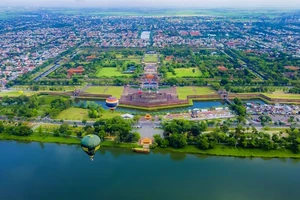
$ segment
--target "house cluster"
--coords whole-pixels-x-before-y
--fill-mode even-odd
[[[201,16],[181,17],[143,17],[139,16],[108,17],[52,14],[41,12],[38,17],[35,16],[27,17],[26,20],[18,19],[8,21],[4,20],[0,20],[0,79],[4,82],[15,79],[19,76],[33,70],[50,59],[58,56],[65,51],[75,46],[86,47],[138,47],[142,48],[151,46],[161,48],[173,45],[185,45],[194,47],[213,48],[222,48],[226,47],[259,53],[268,53],[276,56],[276,52],[281,51],[300,57],[300,34],[299,19],[293,18],[259,19],[255,21],[248,20],[240,21],[228,20],[224,17]]]
[[[59,56],[63,52],[67,50],[72,46],[76,45],[77,41],[73,36],[72,30],[69,28],[48,28],[36,27],[30,28],[31,22],[27,26],[25,22],[23,28],[20,30],[16,28],[7,28],[2,30],[2,34],[0,34],[0,72],[1,82],[3,86],[10,80],[15,80],[17,77],[33,70],[37,67],[41,65],[50,59]]]
[[[262,114],[267,115],[283,115],[287,116],[292,115],[299,115],[300,113],[300,107],[297,105],[278,104],[273,105],[265,104],[261,105],[252,103],[247,103],[246,105],[247,113],[255,115],[255,114],[260,115]]]

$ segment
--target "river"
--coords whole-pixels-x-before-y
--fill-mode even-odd
[[[185,199],[194,200],[274,200],[296,199],[299,197],[298,190],[300,183],[300,162],[296,160],[284,159],[274,159],[264,160],[259,158],[251,159],[246,159],[227,157],[220,157],[167,153],[134,154],[130,149],[114,149],[102,148],[95,156],[94,161],[90,161],[88,156],[84,154],[79,146],[73,145],[46,144],[36,143],[22,143],[11,141],[0,141],[0,195],[1,199],[23,200],[32,199],[54,200],[65,199],[86,199],[133,200],[140,199],[147,200],[154,199],[158,200],[163,199],[181,200]]]

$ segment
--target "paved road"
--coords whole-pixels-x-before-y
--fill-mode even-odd
[[[162,136],[163,134],[163,130],[158,128],[154,128],[159,126],[159,123],[158,122],[154,122],[150,121],[148,122],[144,122],[140,123],[141,128],[136,129],[137,132],[140,133],[141,138],[147,137],[152,139],[153,135],[158,134]]]

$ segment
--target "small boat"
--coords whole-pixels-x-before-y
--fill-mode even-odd
[[[133,151],[139,153],[150,153],[150,149],[142,148],[132,148]]]

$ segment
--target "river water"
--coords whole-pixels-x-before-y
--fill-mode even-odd
[[[300,162],[296,160],[284,159],[274,159],[264,160],[259,158],[251,159],[246,159],[227,157],[215,157],[170,153],[151,153],[147,155],[134,153],[129,149],[114,149],[102,148],[95,156],[94,161],[90,161],[87,155],[83,153],[80,147],[75,145],[67,145],[32,143],[21,143],[10,141],[0,141],[0,197],[4,200],[10,199],[14,200],[41,199],[45,200],[72,199],[89,199],[132,200],[139,199],[148,200],[153,199],[157,200],[164,199],[181,200],[185,199],[196,200],[282,200],[299,198],[300,174]]]

